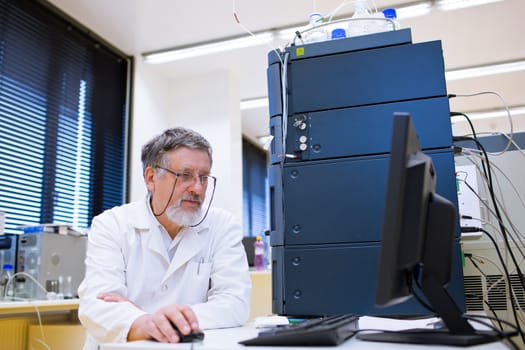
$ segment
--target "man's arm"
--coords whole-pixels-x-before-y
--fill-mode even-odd
[[[180,339],[173,329],[173,325],[177,327],[182,334],[187,335],[193,330],[199,330],[197,318],[190,307],[183,305],[171,305],[161,309],[157,312],[153,314],[145,314],[137,318],[131,325],[127,338],[128,341],[152,339],[163,342],[177,343]],[[101,293],[96,297],[107,302],[120,302],[129,301],[127,298],[117,293]]]
[[[152,314],[145,314],[136,319],[131,326],[130,330],[127,337],[128,341],[136,340],[153,339],[162,342],[176,343],[180,340],[173,327],[177,327],[182,334],[187,335],[193,330],[198,330],[199,326],[195,315],[190,307],[185,305],[169,305]]]
[[[124,235],[113,212],[100,215],[94,219],[88,237],[88,246],[86,260],[86,274],[78,290],[80,299],[79,314],[80,320],[91,336],[100,342],[125,342],[132,323],[146,312],[130,302],[109,303],[97,298],[98,294],[112,292],[127,298],[128,293],[126,285],[125,268],[125,259],[123,255]]]

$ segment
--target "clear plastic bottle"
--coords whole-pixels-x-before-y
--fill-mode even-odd
[[[378,32],[384,31],[384,20],[380,20],[384,18],[383,13],[370,13],[368,6],[368,0],[355,0],[354,2],[355,10],[348,25],[347,36],[348,37],[358,36]]]
[[[262,240],[261,236],[257,235],[254,244],[254,266],[256,271],[261,271],[265,270],[265,261],[264,244]]]
[[[72,276],[68,275],[66,278],[65,284],[63,290],[64,298],[67,299],[71,299],[73,298],[72,285]]]
[[[400,29],[400,25],[397,19],[397,13],[395,9],[393,8],[387,8],[382,11],[384,16],[384,18],[388,19],[391,21],[386,21],[385,26],[385,31],[394,30]]]
[[[322,18],[321,14],[316,12],[309,15],[309,21],[310,24],[309,29],[302,34],[304,44],[325,41],[328,39],[328,35],[325,29],[321,26],[323,18]]]
[[[11,300],[14,296],[14,291],[15,283],[12,279],[14,272],[13,265],[9,264],[4,264],[0,276],[0,298],[4,300]]]

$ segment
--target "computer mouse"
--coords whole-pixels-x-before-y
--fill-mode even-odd
[[[185,335],[180,332],[178,328],[174,325],[173,326],[173,327],[179,337],[179,342],[183,343],[194,342],[202,341],[204,338],[204,332],[203,332],[199,330],[192,330],[189,334]]]

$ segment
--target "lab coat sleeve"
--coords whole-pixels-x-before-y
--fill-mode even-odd
[[[229,213],[223,211],[221,216],[209,226],[215,241],[212,254],[213,263],[207,302],[192,305],[193,310],[197,316],[201,328],[205,329],[231,327],[243,325],[248,320],[250,309],[251,283],[246,255],[242,242],[242,232],[240,226]]]
[[[86,260],[86,275],[78,290],[80,299],[79,312],[79,318],[91,337],[100,343],[109,342],[126,342],[131,323],[145,312],[130,302],[107,302],[97,299],[97,295],[102,292],[115,292],[127,298],[128,292],[125,279],[125,258],[123,252],[126,248],[125,235],[129,233],[127,227],[120,227],[115,211],[108,211],[94,218],[88,238],[88,246]]]

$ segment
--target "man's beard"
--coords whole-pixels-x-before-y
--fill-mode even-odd
[[[166,214],[169,220],[181,226],[187,227],[193,225],[197,223],[201,217],[202,213],[202,205],[195,209],[185,209],[181,207],[181,202],[186,198],[181,198],[178,202],[170,206],[166,210]],[[191,200],[200,200],[200,198],[191,198]]]

